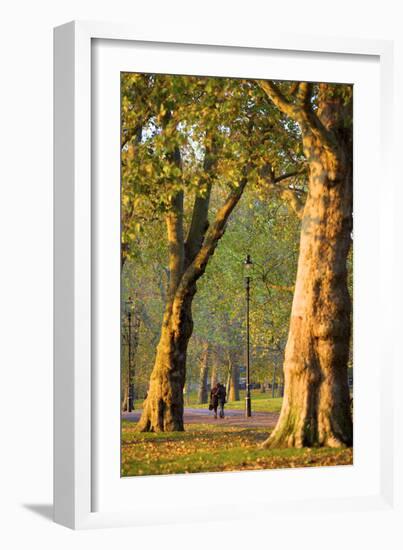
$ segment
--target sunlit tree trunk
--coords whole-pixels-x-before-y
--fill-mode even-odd
[[[206,404],[208,401],[208,390],[207,386],[208,382],[209,366],[209,355],[210,357],[209,349],[209,345],[210,344],[206,343],[203,350],[201,359],[200,364],[200,372],[198,394],[198,400],[197,398],[199,404]]]
[[[240,397],[239,392],[239,370],[238,366],[236,362],[236,357],[233,350],[230,350],[228,354],[229,368],[229,375],[228,388],[227,393],[229,401],[239,401]]]
[[[352,218],[352,152],[351,129],[340,126],[346,114],[346,107],[330,85],[319,85],[318,109],[315,114],[310,109],[310,86],[302,82],[300,93],[300,102],[296,107],[286,100],[274,85],[262,87],[274,103],[287,114],[299,122],[302,130],[304,151],[309,167],[308,195],[303,214],[297,276],[284,363],[285,384],[283,405],[277,426],[264,445],[268,447],[341,446],[352,446],[353,431],[349,402],[347,371],[349,351],[351,307],[347,284],[347,257],[351,242]]]
[[[146,431],[150,430],[157,431],[183,431],[183,391],[186,375],[186,358],[188,342],[192,332],[193,324],[191,313],[192,290],[184,300],[174,300],[168,306],[165,314],[154,366],[151,376],[147,398],[144,403],[143,412],[138,428]]]
[[[217,366],[215,362],[214,362],[212,366],[211,373],[210,384],[210,388],[212,388],[216,385],[218,380],[217,373]]]

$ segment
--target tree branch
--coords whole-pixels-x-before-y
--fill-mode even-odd
[[[293,82],[290,87],[289,91],[289,95],[293,96],[297,93],[299,86],[299,82]]]
[[[135,136],[135,142],[136,144],[141,143],[143,126],[144,125],[140,124],[134,127],[122,132],[121,139],[121,149],[122,149],[127,145],[129,145],[132,141]]]
[[[171,200],[171,207],[165,218],[166,222],[168,239],[168,248],[169,258],[168,263],[170,276],[169,279],[169,294],[171,298],[174,295],[183,272],[184,264],[184,245],[183,222],[183,203],[184,195],[183,191],[178,191]]]
[[[328,152],[334,156],[335,152],[339,150],[339,145],[336,136],[333,131],[327,130],[313,110],[309,108],[306,113],[306,123],[314,136],[319,139],[319,140]]]
[[[304,109],[310,109],[312,93],[312,83],[306,82],[300,82],[298,86],[296,96],[298,101]]]
[[[295,287],[294,285],[288,286],[284,285],[280,285],[272,283],[266,282],[265,285],[267,289],[270,288],[281,291],[284,291],[293,293],[295,289]]]
[[[265,93],[276,107],[282,112],[296,121],[300,121],[302,113],[302,109],[297,105],[288,101],[277,86],[271,81],[261,80],[256,81],[260,87]]]
[[[168,262],[169,270],[169,297],[172,298],[176,291],[184,270],[185,251],[184,248],[184,191],[180,190],[173,195],[170,202],[170,208],[165,216],[166,221],[168,240],[168,248],[169,258]],[[176,146],[171,158],[172,162],[182,170],[181,156],[179,147]]]
[[[183,276],[178,289],[179,293],[185,294],[192,284],[196,282],[199,277],[203,275],[210,257],[213,255],[219,241],[224,233],[228,219],[241,197],[247,182],[247,176],[248,168],[245,168],[244,175],[239,183],[238,187],[231,191],[225,202],[218,211],[214,221],[206,233],[203,244],[200,250],[193,261],[186,270]]]
[[[306,174],[306,169],[304,168],[280,175],[276,177],[272,168],[269,166],[268,175],[265,179],[275,190],[280,192],[280,196],[290,205],[292,209],[301,220],[302,218],[304,207],[304,202],[299,195],[302,191],[296,189],[288,185],[284,185],[285,180],[302,175]]]
[[[283,174],[274,178],[272,182],[272,183],[276,184],[281,182],[287,179],[298,176],[298,175],[302,175],[306,174],[306,169],[304,168],[299,170],[298,170],[288,173]]]
[[[206,146],[204,160],[203,164],[206,189],[204,196],[198,195],[196,196],[193,209],[191,222],[185,244],[186,264],[188,265],[192,262],[199,251],[203,243],[204,236],[208,228],[208,213],[211,193],[212,183],[211,171],[215,163],[215,152],[214,144],[210,143],[209,136],[206,136]]]
[[[314,136],[320,140],[323,145],[330,153],[334,153],[339,148],[335,134],[331,131],[326,129],[317,116],[312,110],[309,99],[311,92],[312,84],[304,82],[299,85],[297,94],[298,98],[298,103],[293,103],[289,102],[282,93],[272,81],[258,80],[257,83],[276,107],[282,112],[300,124],[303,132],[310,131]]]
[[[281,196],[290,206],[299,219],[302,219],[303,215],[304,209],[305,204],[294,190],[288,188],[281,191]]]

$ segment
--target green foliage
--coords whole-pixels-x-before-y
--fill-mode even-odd
[[[265,379],[269,346],[280,355],[284,345],[286,321],[291,301],[291,292],[277,291],[270,285],[277,283],[292,285],[295,268],[296,248],[295,243],[299,222],[284,205],[280,190],[270,185],[271,175],[298,170],[303,162],[299,144],[299,130],[296,125],[283,120],[253,81],[219,78],[121,73],[122,211],[122,303],[132,296],[135,312],[141,319],[138,350],[135,359],[134,378],[137,397],[144,397],[155,354],[169,278],[167,267],[168,249],[165,233],[164,215],[170,208],[172,198],[179,190],[184,192],[185,232],[189,227],[195,196],[205,196],[208,184],[213,186],[209,217],[211,221],[230,189],[236,187],[248,166],[248,184],[247,189],[207,270],[200,282],[195,304],[195,329],[188,355],[187,383],[195,385],[198,377],[198,361],[203,343],[206,339],[212,342],[218,354],[219,376],[225,378],[227,353],[231,345],[242,350],[245,328],[242,262],[245,253],[251,253],[256,263],[258,276],[253,283],[251,318],[256,380]],[[215,170],[206,174],[205,166],[207,150]],[[294,177],[293,184],[303,188],[305,175]],[[123,372],[127,367],[127,359],[123,353]]]
[[[122,324],[125,319],[123,304],[130,295],[134,302],[133,311],[140,319],[138,348],[134,360],[134,378],[136,397],[141,400],[145,395],[158,341],[169,279],[167,242],[164,215],[170,210],[172,198],[179,190],[184,193],[184,234],[189,228],[195,197],[206,195],[208,186],[212,185],[209,219],[211,221],[230,190],[238,185],[246,166],[248,170],[248,184],[240,201],[230,218],[225,233],[199,282],[194,301],[194,330],[187,356],[187,392],[195,390],[199,375],[199,361],[206,340],[211,344],[219,378],[225,382],[229,352],[234,352],[237,365],[244,365],[245,323],[245,293],[242,263],[248,253],[255,264],[251,284],[251,322],[252,382],[282,381],[281,367],[288,328],[298,256],[300,221],[284,197],[284,189],[297,196],[302,205],[306,195],[305,161],[302,152],[300,127],[274,107],[254,81],[209,77],[121,73],[122,256],[124,261],[122,273]],[[327,94],[339,95],[347,106],[353,90],[348,86],[327,87]],[[288,99],[295,93],[295,83],[277,82],[278,87]],[[276,184],[272,177],[294,172],[293,177]],[[320,88],[315,84],[311,107],[315,109]],[[206,159],[213,163],[214,169],[207,173],[205,168]],[[128,358],[122,354],[123,380]],[[348,112],[343,120],[348,123]]]
[[[219,78],[122,73],[121,86],[122,206],[122,242],[132,255],[137,238],[149,221],[157,219],[169,208],[173,195],[180,190],[186,190],[188,211],[195,195],[204,195],[208,181],[204,168],[205,147],[212,149],[214,168],[213,180],[216,185],[227,189],[238,185],[247,164],[249,185],[258,189],[265,183],[267,168],[280,173],[300,165],[302,161],[302,153],[296,152],[299,141],[299,129],[290,123],[286,127],[281,122],[281,117],[266,99],[253,81]]]
[[[282,356],[287,336],[297,262],[300,221],[276,195],[264,201],[256,196],[252,188],[246,192],[228,224],[228,228],[207,268],[205,276],[200,280],[194,302],[194,337],[190,344],[189,354],[205,339],[220,349],[234,349],[237,353],[238,363],[243,364],[243,354],[246,338],[245,292],[243,263],[247,253],[251,255],[253,263],[251,282],[250,320],[252,360],[252,382],[271,381],[274,363],[279,367],[277,374],[281,374]]]

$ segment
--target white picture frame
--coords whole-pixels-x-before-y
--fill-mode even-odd
[[[307,469],[298,476],[286,470],[276,472],[276,481],[290,488],[283,499],[264,493],[257,496],[255,488],[268,480],[264,472],[250,472],[246,478],[243,474],[199,474],[192,476],[160,476],[156,478],[132,478],[117,490],[109,483],[110,493],[105,493],[109,506],[99,509],[98,484],[104,483],[113,462],[98,462],[97,454],[108,454],[104,441],[116,440],[116,422],[105,422],[101,427],[106,434],[100,436],[97,415],[100,411],[99,402],[109,384],[100,382],[94,362],[98,313],[105,312],[99,285],[94,283],[99,262],[96,243],[99,215],[108,216],[102,209],[106,198],[98,200],[94,175],[100,172],[94,154],[94,122],[97,116],[94,85],[97,81],[94,48],[99,41],[109,41],[123,50],[137,44],[145,51],[147,47],[179,52],[208,52],[211,59],[219,59],[222,53],[238,52],[241,56],[266,55],[314,59],[323,55],[322,65],[357,56],[375,62],[377,83],[372,101],[379,101],[379,125],[375,125],[376,134],[380,133],[380,144],[373,149],[371,171],[358,173],[374,183],[382,163],[384,174],[389,169],[393,152],[392,135],[393,103],[393,43],[386,41],[284,35],[272,33],[266,37],[255,36],[254,40],[213,36],[206,30],[198,41],[182,33],[153,36],[150,29],[107,23],[72,22],[55,29],[54,54],[55,98],[55,291],[54,452],[54,491],[55,521],[75,529],[98,527],[177,522],[179,509],[181,521],[218,519],[205,501],[196,506],[184,501],[190,477],[194,487],[204,487],[210,483],[222,483],[228,492],[228,503],[220,513],[220,518],[236,518],[245,514],[230,492],[231,480],[236,478],[238,490],[248,495],[249,503],[258,502],[262,511],[276,513],[285,507],[290,514],[298,511],[303,501],[305,512],[315,514],[320,510],[394,511],[394,460],[393,427],[394,403],[388,388],[393,379],[394,350],[381,344],[387,342],[386,322],[381,325],[379,341],[375,344],[364,301],[374,283],[376,288],[374,301],[375,315],[386,321],[390,306],[393,271],[386,269],[373,270],[358,299],[362,312],[360,323],[370,339],[366,356],[362,345],[362,360],[374,365],[369,375],[359,370],[356,385],[365,382],[368,394],[378,399],[372,412],[363,394],[362,409],[373,420],[377,434],[363,442],[363,452],[374,439],[370,460],[363,456],[355,472],[340,468]],[[390,214],[394,196],[393,179],[386,177],[381,197],[373,184],[366,207],[376,220],[370,236],[374,239],[373,254],[385,266],[393,266],[393,228]],[[163,485],[176,495],[170,508],[156,506],[152,498],[140,505],[123,498],[129,484],[144,495],[155,495]],[[159,65],[144,56],[137,71],[168,71],[167,65],[160,60]],[[333,487],[326,498],[323,489],[324,481],[334,475]],[[228,73],[229,67],[220,60],[213,74]],[[116,254],[118,241],[111,239],[111,245],[103,255]],[[383,375],[380,384],[376,383],[381,361]],[[372,248],[368,246],[361,260],[364,264]],[[362,465],[363,473],[359,484],[354,484]],[[109,66],[116,70],[116,51]],[[376,472],[375,483],[369,483],[371,472]],[[370,224],[362,209],[363,224]],[[109,276],[116,282],[116,271]],[[368,147],[375,147],[373,138]]]

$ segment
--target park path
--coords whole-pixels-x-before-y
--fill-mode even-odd
[[[214,424],[248,428],[259,427],[274,428],[279,417],[279,413],[269,412],[254,412],[250,418],[245,417],[244,411],[236,410],[225,410],[225,419],[214,419],[212,412],[206,409],[190,408],[186,407],[184,413],[184,420],[185,424]],[[130,413],[122,413],[122,419],[129,421],[136,422],[140,419],[141,410],[137,410]]]

